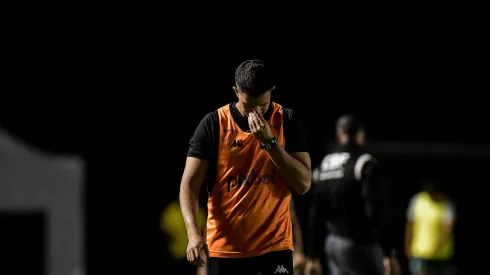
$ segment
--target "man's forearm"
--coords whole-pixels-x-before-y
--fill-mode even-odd
[[[295,158],[291,156],[280,146],[276,146],[268,151],[270,157],[276,167],[281,175],[286,181],[297,193],[302,194],[306,193],[309,189],[311,185],[311,170],[303,163]]]
[[[408,254],[410,253],[411,247],[413,230],[411,222],[406,224],[405,232],[405,236],[404,245],[405,253]]]
[[[199,202],[199,191],[193,190],[190,186],[186,184],[182,184],[179,197],[181,209],[186,227],[188,235],[189,236],[197,234],[201,234],[198,224]]]

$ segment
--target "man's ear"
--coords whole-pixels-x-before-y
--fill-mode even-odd
[[[237,87],[233,86],[233,89],[237,97],[238,97],[239,93],[239,91]]]

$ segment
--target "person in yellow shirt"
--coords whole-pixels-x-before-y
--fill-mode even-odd
[[[410,202],[407,213],[407,219],[405,235],[405,252],[410,261],[410,269],[413,275],[450,275],[456,273],[450,262],[454,252],[453,239],[453,230],[456,216],[453,202],[442,192],[437,184],[431,181],[427,181],[424,185],[423,191],[415,195]]]
[[[178,200],[175,200],[168,205],[163,211],[160,221],[160,229],[166,234],[169,251],[174,261],[171,270],[179,270],[179,274],[183,274],[196,275],[196,267],[188,263],[186,257],[186,253],[188,242],[187,233],[183,217],[181,213],[180,204]],[[201,208],[198,215],[198,222],[201,230],[205,229],[206,217],[205,210]],[[205,274],[205,268],[198,268],[197,273],[198,275]]]

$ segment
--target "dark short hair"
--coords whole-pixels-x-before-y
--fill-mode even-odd
[[[422,190],[428,192],[439,192],[444,193],[446,192],[448,187],[445,182],[441,177],[433,176],[428,176],[430,177],[425,177],[423,181],[422,182]]]
[[[362,125],[357,118],[352,115],[344,115],[340,117],[339,117],[336,124],[336,129],[337,133],[343,133],[349,136],[350,137],[352,137],[356,135],[358,131],[363,130],[363,126]]]
[[[252,97],[259,97],[269,91],[274,87],[274,82],[272,70],[263,62],[259,60],[255,59],[253,60],[247,60],[240,64],[236,70],[235,75],[235,82],[237,87],[243,92],[247,94]]]
[[[428,192],[435,192],[442,191],[442,185],[439,181],[431,180],[424,180],[422,183],[422,190]]]

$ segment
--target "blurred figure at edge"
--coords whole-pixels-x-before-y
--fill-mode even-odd
[[[453,236],[453,232],[456,216],[454,204],[446,194],[440,190],[439,184],[433,181],[425,181],[423,185],[423,191],[417,194],[411,199],[407,212],[407,219],[405,235],[405,253],[409,259],[409,266],[413,275],[450,275],[455,274],[455,270],[450,261],[454,251]]]

